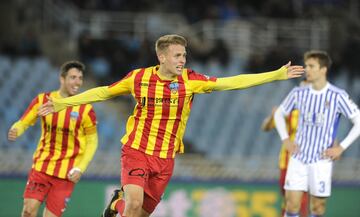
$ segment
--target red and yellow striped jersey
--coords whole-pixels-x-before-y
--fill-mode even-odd
[[[195,72],[190,69],[183,69],[182,74],[171,80],[167,80],[162,78],[159,72],[159,66],[151,66],[151,67],[133,70],[123,79],[109,86],[97,87],[71,97],[60,99],[53,99],[53,107],[54,111],[61,111],[67,107],[106,100],[116,96],[123,95],[132,94],[136,102],[133,114],[129,118],[127,122],[125,136],[120,140],[123,144],[147,154],[163,158],[174,158],[176,153],[184,153],[184,146],[182,141],[195,93],[208,93],[214,91],[219,91],[241,89],[247,88],[276,80],[284,80],[288,78],[288,69],[284,66],[277,70],[263,73],[253,74],[245,74],[222,78],[209,77]]]
[[[126,133],[121,140],[122,143],[147,154],[157,156],[161,158],[174,158],[177,152],[184,153],[184,145],[182,140],[194,97],[194,93],[200,93],[211,92],[215,84],[216,78],[212,77],[211,78],[188,69],[184,69],[182,75],[171,81],[167,80],[162,80],[157,72],[158,66],[143,69],[138,69],[131,72],[123,79],[109,86],[109,90],[112,95],[118,95],[127,93],[131,93],[136,100],[136,104],[133,114],[129,117],[126,127]]]
[[[77,166],[81,161],[84,156],[86,145],[86,135],[96,134],[96,116],[91,104],[84,105],[69,107],[61,111],[53,113],[41,118],[41,136],[36,150],[33,156],[33,163],[32,168],[37,171],[45,173],[49,175],[61,178],[65,178],[70,169]],[[38,117],[37,113],[38,107],[47,101],[47,96],[54,98],[62,98],[57,90],[50,93],[42,93],[35,97],[19,121],[14,124],[13,127],[20,125],[25,129],[36,122]]]
[[[287,129],[288,131],[290,140],[293,141],[295,140],[296,133],[298,122],[299,115],[299,111],[297,110],[293,110],[289,115],[286,120]],[[288,164],[288,161],[290,156],[287,150],[286,149],[284,144],[282,144],[281,149],[279,155],[279,168],[282,169],[286,169]]]

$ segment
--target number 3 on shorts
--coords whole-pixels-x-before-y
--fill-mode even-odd
[[[325,182],[324,181],[320,181],[319,184],[320,186],[319,191],[320,193],[324,193],[325,191]]]

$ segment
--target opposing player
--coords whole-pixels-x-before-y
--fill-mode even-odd
[[[79,181],[82,175],[85,171],[95,152],[98,144],[96,122],[96,116],[92,106],[88,104],[84,105],[69,107],[64,110],[42,117],[41,117],[41,134],[36,151],[33,156],[33,162],[25,189],[22,217],[35,217],[42,202],[46,201],[46,206],[43,213],[43,217],[61,217],[70,198],[75,184]],[[29,126],[35,124],[38,118],[37,112],[39,107],[47,102],[48,98],[57,99],[75,95],[83,83],[83,73],[85,68],[82,63],[75,61],[70,61],[62,64],[60,75],[60,86],[59,90],[45,93],[41,93],[34,98],[23,115],[20,120],[13,124],[8,133],[8,139],[13,142],[26,131]]]
[[[291,66],[290,62],[276,71],[258,74],[242,75],[224,78],[218,78],[205,76],[185,67],[186,59],[186,49],[187,41],[181,35],[166,35],[157,39],[155,48],[160,65],[133,70],[123,79],[111,85],[91,89],[79,95],[65,99],[52,99],[38,111],[41,116],[52,112],[61,110],[68,106],[105,100],[119,95],[132,94],[136,101],[133,115],[129,117],[126,128],[126,133],[122,139],[121,174],[121,184],[125,197],[119,197],[123,192],[116,191],[109,205],[104,211],[103,216],[115,216],[118,211],[121,216],[132,217],[147,217],[152,213],[159,202],[173,173],[175,153],[184,153],[184,146],[182,140],[194,97],[194,94],[216,91],[246,88],[276,80],[283,80],[301,76],[303,72],[303,66]]]
[[[289,163],[285,181],[286,216],[290,217],[298,217],[302,196],[304,192],[310,193],[311,213],[312,216],[324,216],[326,200],[331,195],[331,181],[333,160],[339,157],[343,152],[360,134],[360,112],[356,104],[352,101],[344,90],[338,88],[327,81],[327,74],[331,64],[331,60],[327,53],[323,51],[309,51],[304,54],[304,58],[306,75],[306,79],[309,85],[294,88],[288,95],[275,112],[275,121],[277,130],[291,157]],[[342,115],[351,120],[354,125],[346,137],[342,140],[338,146],[334,145],[339,119]],[[295,141],[291,140],[286,129],[285,118],[296,108],[299,112],[299,119]]]

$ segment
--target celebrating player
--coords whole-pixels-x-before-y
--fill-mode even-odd
[[[42,202],[46,200],[46,206],[44,210],[43,217],[61,217],[69,200],[75,184],[79,181],[82,175],[85,171],[97,148],[98,141],[96,123],[96,115],[91,105],[85,104],[84,105],[69,107],[64,110],[42,117],[41,117],[41,136],[36,150],[33,156],[33,161],[32,168],[29,174],[24,194],[24,203],[22,213],[22,217],[35,217]],[[34,98],[23,115],[20,120],[13,124],[8,133],[8,140],[14,141],[25,132],[30,125],[34,125],[38,117],[37,113],[39,107],[48,101],[48,97],[56,99],[75,95],[83,83],[83,73],[85,69],[83,64],[76,61],[70,61],[62,64],[60,75],[60,89],[56,91],[45,93],[41,93]]]
[[[183,137],[195,94],[216,91],[247,88],[253,86],[277,80],[299,77],[303,74],[303,66],[291,66],[290,62],[279,69],[271,72],[256,74],[247,74],[224,78],[218,78],[205,76],[185,67],[187,42],[184,37],[177,35],[164,35],[157,40],[155,47],[159,65],[133,70],[123,79],[109,86],[94,88],[76,96],[65,99],[52,99],[38,111],[41,116],[52,112],[61,110],[69,106],[105,100],[119,95],[132,94],[136,101],[133,115],[129,117],[126,128],[126,133],[121,140],[122,144],[121,169],[121,184],[124,194],[124,199],[120,190],[116,191],[109,205],[104,211],[103,216],[107,217],[114,216],[119,212],[121,216],[132,217],[147,217],[152,213],[159,202],[173,173],[175,153],[184,153]]]

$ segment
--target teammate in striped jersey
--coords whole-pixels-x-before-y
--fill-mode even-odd
[[[39,115],[45,115],[51,112],[61,110],[68,106],[105,100],[119,95],[132,94],[136,101],[133,115],[129,117],[126,128],[126,132],[121,141],[123,145],[121,160],[121,185],[125,195],[123,200],[120,196],[121,192],[117,190],[109,205],[104,211],[103,216],[115,216],[118,211],[121,216],[134,217],[147,217],[152,213],[159,202],[172,175],[173,171],[175,153],[184,153],[183,137],[195,94],[216,91],[246,88],[276,80],[283,80],[301,76],[304,70],[302,66],[291,66],[290,62],[276,71],[258,74],[242,75],[224,78],[218,78],[205,76],[185,67],[186,59],[186,39],[178,35],[166,35],[158,38],[155,48],[160,65],[133,70],[123,79],[111,85],[91,89],[81,94],[64,100],[53,99],[39,109]]]
[[[309,191],[312,216],[324,216],[326,199],[331,193],[331,186],[332,164],[333,160],[339,157],[343,152],[360,134],[360,112],[356,104],[352,101],[344,90],[338,88],[327,81],[327,74],[331,64],[331,60],[327,53],[322,51],[308,51],[304,55],[306,78],[310,85],[302,87],[296,87],[289,93],[275,113],[275,119],[276,127],[280,136],[288,151],[292,155],[290,159],[284,187],[286,191],[286,216],[298,216],[302,194]],[[291,141],[286,130],[285,117],[294,109],[299,110],[299,121],[295,141]],[[339,119],[342,114],[353,122],[353,126],[349,133],[340,143],[340,145],[334,145]]]
[[[24,194],[24,203],[22,213],[22,217],[35,217],[42,202],[46,200],[46,206],[43,213],[43,217],[53,217],[62,215],[71,196],[74,186],[80,179],[94,155],[98,144],[95,112],[90,104],[69,107],[61,111],[41,117],[41,136],[34,154],[33,159],[32,169],[30,170]],[[45,93],[41,93],[34,98],[21,118],[13,124],[8,133],[8,140],[14,141],[25,132],[28,127],[35,124],[38,118],[37,112],[39,107],[48,101],[48,97],[56,99],[75,95],[83,83],[83,73],[85,68],[82,63],[75,61],[70,61],[63,64],[60,71],[60,86],[59,90]]]
[[[285,189],[284,191],[285,178],[288,166],[288,162],[290,157],[289,153],[286,149],[285,144],[282,144],[280,150],[279,155],[279,159],[278,164],[280,172],[279,177],[279,182],[280,192],[282,196],[281,215],[282,216],[284,215],[286,206],[285,205]],[[294,142],[298,122],[299,112],[298,110],[292,110],[286,118],[286,124],[287,130],[289,134],[289,138]],[[267,132],[275,128],[274,114],[277,108],[278,107],[274,107],[271,114],[267,117],[265,119],[262,124],[261,129]],[[306,217],[308,213],[308,198],[306,192],[302,197],[300,212],[300,217]]]

